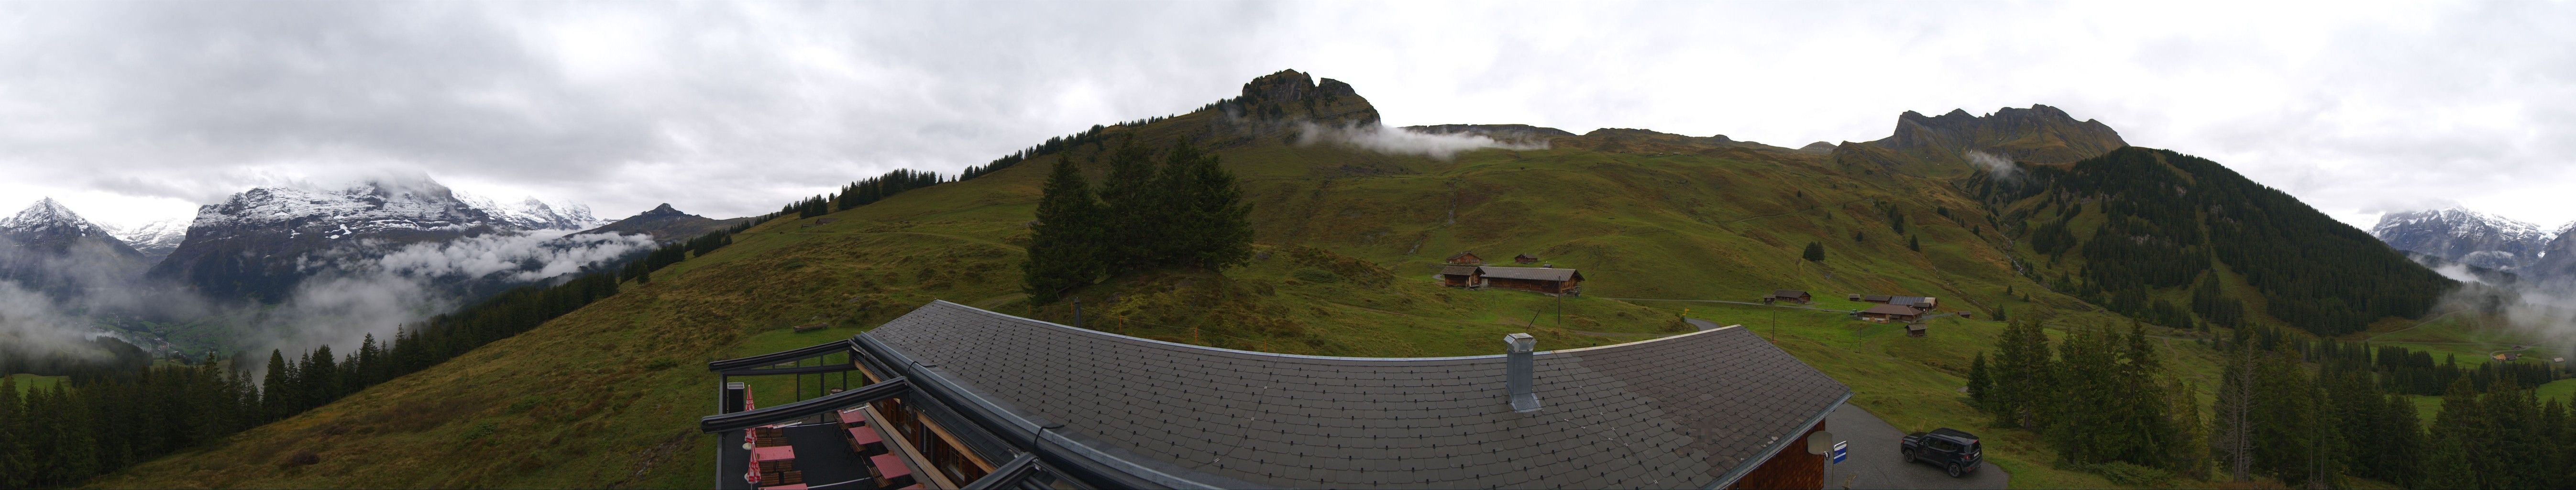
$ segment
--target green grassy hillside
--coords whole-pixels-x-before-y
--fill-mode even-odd
[[[2063,329],[2122,326],[2129,322],[2023,277],[2014,264],[2027,245],[2009,240],[1955,172],[1848,171],[1828,154],[1629,130],[1554,138],[1547,149],[1470,151],[1445,159],[1372,153],[1325,142],[1302,145],[1279,124],[1241,123],[1219,107],[1135,127],[1109,126],[1097,142],[1132,136],[1151,144],[1186,135],[1213,142],[1254,206],[1257,259],[1223,275],[1170,271],[1082,289],[1083,326],[1143,337],[1240,349],[1350,356],[1436,356],[1498,353],[1504,333],[1533,332],[1544,350],[1643,340],[1682,330],[1678,314],[1749,327],[1855,389],[1853,402],[1908,430],[1959,427],[1990,434],[1989,456],[2023,487],[2107,486],[2099,477],[2052,467],[2053,454],[2028,433],[1987,428],[1960,392],[1970,357],[1994,344],[1997,309]],[[1078,144],[970,179],[921,189],[818,219],[776,219],[736,236],[734,245],[663,269],[652,279],[525,333],[204,450],[172,456],[94,481],[101,487],[701,487],[711,479],[713,440],[695,433],[695,418],[712,412],[716,380],[699,363],[808,345],[861,332],[935,298],[1071,324],[1069,304],[1031,304],[1018,290],[1021,254],[1046,166],[1061,157],[1087,163],[1106,143]],[[1439,259],[1466,249],[1498,262],[1522,252],[1587,275],[1583,297],[1557,298],[1504,290],[1468,291],[1439,287],[1431,275]],[[1973,310],[1978,320],[1942,319],[1923,340],[1834,312],[1707,303],[1752,300],[1773,289],[1809,289],[1832,308],[1859,308],[1845,294],[1909,294],[1940,297],[1944,311]],[[2168,341],[2171,374],[2211,389],[2218,363],[2185,332],[2150,328]],[[1255,98],[1262,113],[1297,110],[1356,117],[1355,94],[1314,106]],[[793,380],[759,380],[756,398],[770,404],[795,399]],[[1799,259],[1811,241],[1828,250],[1821,264]],[[828,322],[826,330],[795,334],[789,326]],[[316,465],[286,464],[303,451],[317,455]]]

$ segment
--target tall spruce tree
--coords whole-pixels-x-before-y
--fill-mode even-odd
[[[1024,291],[1040,304],[1054,302],[1065,291],[1095,282],[1105,271],[1109,256],[1104,253],[1103,213],[1080,169],[1068,158],[1058,158],[1044,188],[1023,267]]]
[[[1184,140],[1170,150],[1156,189],[1167,193],[1172,218],[1161,242],[1166,265],[1218,271],[1241,264],[1249,259],[1252,231],[1249,219],[1250,206],[1242,201],[1240,188],[1232,174],[1221,168],[1218,156],[1201,150]]]
[[[1163,199],[1167,193],[1156,191],[1156,169],[1149,150],[1138,145],[1130,138],[1111,152],[1107,162],[1109,170],[1099,195],[1107,218],[1104,222],[1105,242],[1110,274],[1115,275],[1153,267],[1161,261],[1155,256],[1157,239],[1166,235],[1172,211]]]
[[[1825,249],[1818,243],[1814,242],[1810,242],[1803,251],[1802,258],[1807,261],[1821,263],[1825,258]]]

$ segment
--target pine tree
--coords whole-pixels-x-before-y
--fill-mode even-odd
[[[1982,351],[1973,358],[1968,376],[1966,389],[1970,398],[1975,405],[1981,408],[1989,408],[1989,394],[1992,390],[1992,381],[1988,372],[1986,355]]]
[[[24,412],[25,408],[13,378],[0,377],[0,487],[13,488],[27,488],[33,485],[29,477],[35,470],[27,445],[30,437],[28,430],[32,421]]]
[[[1920,252],[1921,250],[1919,243],[1916,237],[1908,236],[1907,248],[1912,251]]]
[[[2423,466],[2422,488],[2495,488],[2482,486],[2474,465],[2476,459],[2484,456],[2483,445],[2486,441],[2477,439],[2486,424],[2483,409],[2477,405],[2475,391],[2468,380],[2462,379],[2451,384],[2442,397],[2441,410],[2437,414],[2432,426],[2444,429],[2431,431]]]
[[[2242,482],[2251,480],[2251,471],[2254,460],[2252,447],[2256,382],[2252,350],[2245,348],[2241,337],[2237,343],[2231,344],[2232,350],[2221,374],[2221,382],[2213,410],[2215,417],[2211,440],[2211,451],[2226,467],[2230,475],[2230,481]]]
[[[1038,221],[1034,227],[1023,268],[1023,289],[1037,302],[1042,304],[1054,302],[1064,291],[1092,283],[1104,272],[1109,258],[1102,249],[1104,233],[1100,208],[1079,168],[1066,158],[1059,158],[1045,186],[1036,214]]]
[[[265,420],[277,420],[291,414],[294,408],[285,394],[292,391],[288,386],[291,367],[282,355],[282,351],[273,348],[272,354],[268,361],[261,389]]]
[[[1107,217],[1105,230],[1110,271],[1112,275],[1149,268],[1160,262],[1154,255],[1157,238],[1168,235],[1164,232],[1171,210],[1161,199],[1165,193],[1155,192],[1156,170],[1148,150],[1137,145],[1131,138],[1111,153],[1108,161],[1109,171],[1099,194]]]
[[[1249,219],[1250,206],[1242,202],[1240,188],[1232,174],[1222,169],[1217,155],[1205,153],[1187,142],[1180,142],[1169,152],[1158,189],[1171,194],[1167,200],[1174,218],[1161,241],[1174,246],[1163,254],[1172,265],[1218,271],[1243,263],[1249,259],[1252,231]]]
[[[1803,257],[1806,261],[1821,263],[1825,258],[1825,250],[1819,243],[1811,242],[1804,248]]]

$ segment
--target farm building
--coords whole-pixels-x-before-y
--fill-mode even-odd
[[[1775,291],[1763,297],[1762,301],[1767,304],[1773,303],[1775,301],[1789,301],[1800,304],[1808,304],[1813,302],[1812,295],[1805,291],[1789,290],[1775,290]]]
[[[1584,278],[1574,269],[1561,269],[1549,267],[1489,267],[1480,267],[1485,286],[1532,291],[1541,293],[1574,295],[1580,293],[1580,283]]]
[[[1526,254],[1520,254],[1513,258],[1515,263],[1526,264],[1538,262],[1540,258]]]
[[[2522,355],[2518,353],[2498,353],[2491,355],[2492,360],[2507,362],[2518,360]]]
[[[1864,302],[1885,304],[1889,302],[1892,296],[1884,295],[1860,295],[1854,300]]]
[[[1464,251],[1446,258],[1444,263],[1452,265],[1465,265],[1474,266],[1483,264],[1482,259],[1470,251]]]
[[[1886,304],[1898,306],[1906,306],[1921,310],[1928,311],[1935,308],[1937,303],[1936,298],[1912,296],[1891,296]]]
[[[1180,344],[1094,331],[935,301],[866,333],[826,344],[709,364],[725,388],[720,414],[701,418],[699,430],[717,435],[717,488],[1343,488],[1822,488],[1825,459],[1803,449],[1810,434],[1825,430],[1826,417],[1851,397],[1850,389],[1739,326],[1573,351],[1538,351],[1528,334],[1509,335],[1495,355],[1427,358],[1351,358],[1262,353]],[[812,399],[756,408],[730,376],[840,372],[868,384]]]
[[[1889,304],[1882,304],[1862,311],[1858,314],[1863,319],[1881,322],[1895,321],[1912,322],[1920,320],[1925,313],[1909,306],[1901,306]]]
[[[1909,337],[1926,337],[1928,333],[1928,328],[1926,324],[1922,323],[1909,323],[1906,327],[1906,332]]]
[[[1483,286],[1482,267],[1458,265],[1443,266],[1439,275],[1444,286],[1474,288]]]

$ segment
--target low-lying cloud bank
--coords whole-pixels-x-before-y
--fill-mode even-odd
[[[460,308],[467,296],[576,274],[652,248],[656,243],[644,235],[570,234],[566,230],[485,235],[443,242],[411,244],[375,254],[351,252],[309,260],[300,266],[326,271],[301,282],[289,299],[252,318],[236,343],[258,350],[279,349],[294,352],[326,344],[344,352],[372,333],[380,342],[389,340],[397,328]]]
[[[2462,283],[2462,287],[2448,294],[2436,308],[2436,314],[2461,314],[2480,315],[2503,322],[2507,328],[2536,336],[2555,352],[2567,352],[2576,343],[2576,285],[2565,282],[2536,282],[2504,279],[2501,275],[2476,271],[2464,265],[2446,264],[2434,268],[2437,272]]]
[[[1962,155],[1970,163],[1987,171],[1997,178],[2008,179],[2016,178],[2019,171],[2017,167],[2010,159],[1980,150],[1971,150]]]
[[[62,260],[43,262],[46,278],[81,278],[55,291],[39,290],[16,281],[0,279],[0,358],[109,359],[93,339],[109,335],[152,351],[168,346],[154,339],[101,326],[140,319],[231,329],[223,351],[262,354],[273,348],[293,354],[327,344],[341,352],[351,352],[368,334],[387,342],[398,328],[467,306],[469,300],[517,286],[542,283],[605,267],[653,248],[657,243],[643,235],[579,234],[556,230],[525,233],[491,234],[439,242],[404,244],[362,242],[305,257],[297,266],[314,274],[301,282],[286,300],[273,305],[235,304],[211,300],[172,283],[127,277],[110,280],[89,273],[110,266],[104,261]],[[265,361],[265,355],[251,355],[249,361]]]
[[[1444,161],[1451,160],[1459,153],[1482,149],[1535,150],[1550,148],[1544,139],[1532,138],[1525,140],[1516,139],[1509,141],[1478,133],[1429,133],[1403,128],[1372,124],[1361,126],[1328,126],[1306,122],[1300,124],[1297,145],[1331,144],[1387,154],[1421,156]]]

